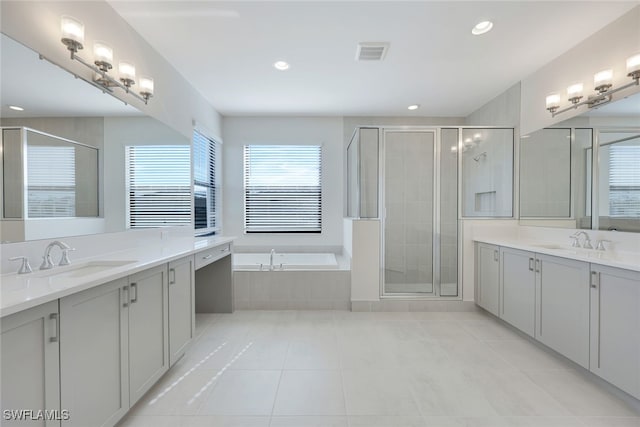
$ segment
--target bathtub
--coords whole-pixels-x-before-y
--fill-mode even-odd
[[[338,268],[338,263],[335,254],[331,253],[276,253],[273,258],[273,269],[278,271],[285,270],[334,270]],[[262,270],[266,271],[270,270],[270,253],[235,253],[233,256],[233,270],[248,271]]]
[[[282,310],[286,309],[303,310],[307,309],[320,310],[349,310],[351,306],[350,299],[351,290],[350,271],[334,253],[284,253],[275,253],[273,263],[274,269],[270,271],[270,253],[234,253],[232,260],[233,264],[234,302],[236,309]]]

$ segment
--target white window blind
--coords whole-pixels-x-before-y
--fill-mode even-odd
[[[315,145],[245,145],[244,150],[245,223],[245,232],[250,233],[272,232],[287,233],[320,233],[322,226],[321,146]]]
[[[32,218],[55,217],[74,217],[76,212],[76,176],[75,147],[27,145],[27,179],[28,201],[28,217]]]
[[[198,131],[194,131],[193,141],[194,177],[194,209],[195,229],[199,232],[215,232],[219,230],[219,193],[218,165],[220,145],[215,141],[207,137]]]
[[[143,145],[145,146],[126,146],[127,181],[127,227],[132,228],[146,228],[182,225],[191,223],[191,186],[190,147],[186,145]]]
[[[640,145],[612,145],[609,149],[609,213],[611,217],[640,217]]]

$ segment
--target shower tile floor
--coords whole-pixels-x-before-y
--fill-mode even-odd
[[[453,427],[640,427],[640,411],[604,386],[578,372],[576,366],[542,349],[483,312],[411,312],[357,313],[344,311],[239,311],[233,314],[197,315],[197,337],[189,351],[130,412],[120,425],[124,427],[192,427],[241,426],[270,427],[351,426],[393,427],[416,426]]]

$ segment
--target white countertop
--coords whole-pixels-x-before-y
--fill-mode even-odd
[[[168,262],[186,256],[220,245],[232,242],[235,237],[211,236],[192,239],[181,239],[167,242],[167,246],[157,245],[142,246],[75,261],[68,267],[59,267],[43,272],[34,269],[33,273],[19,275],[15,273],[0,276],[0,317],[2,317],[94,287]],[[123,265],[111,267],[105,270],[79,277],[52,277],[51,275],[71,270],[79,265],[94,262],[116,262],[132,261]],[[41,276],[48,273],[48,277]]]
[[[528,251],[543,254],[555,256],[608,266],[626,269],[640,272],[640,253],[634,252],[613,251],[609,250],[603,251],[592,249],[575,248],[568,245],[557,244],[553,242],[529,241],[505,238],[480,237],[474,239],[474,241]]]

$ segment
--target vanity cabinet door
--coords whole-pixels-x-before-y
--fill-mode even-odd
[[[2,379],[1,384],[3,420],[2,426],[60,426],[60,420],[17,421],[5,419],[5,410],[46,410],[62,416],[60,404],[59,383],[59,353],[58,304],[57,300],[5,317],[1,319],[2,329],[0,337],[0,358]]]
[[[536,333],[536,338],[544,344],[577,363],[588,369],[589,365],[589,318],[590,302],[589,279],[589,263],[558,257],[542,255],[538,254],[536,267],[537,273],[537,309],[538,321]]]
[[[590,370],[594,373],[640,400],[640,273],[626,270],[613,268],[591,264],[591,349]]]
[[[482,243],[476,243],[476,303],[481,307],[499,317],[499,252],[500,250],[498,246]]]
[[[190,256],[169,263],[169,357],[171,366],[183,355],[187,346],[194,335],[195,327],[194,265],[194,257]]]
[[[131,407],[169,368],[168,337],[168,311],[167,268],[166,264],[136,274],[129,277],[130,298],[129,309],[129,394]]]
[[[501,252],[501,267],[500,271],[501,291],[500,317],[507,322],[524,332],[533,337],[535,332],[535,282],[536,276],[535,269],[536,261],[534,253],[520,250],[502,247]]]
[[[71,295],[60,300],[60,364],[61,386],[61,408],[69,410],[70,419],[62,422],[63,426],[91,427],[96,426],[112,426],[129,410],[128,331],[128,314],[129,296],[127,279],[124,278]]]

